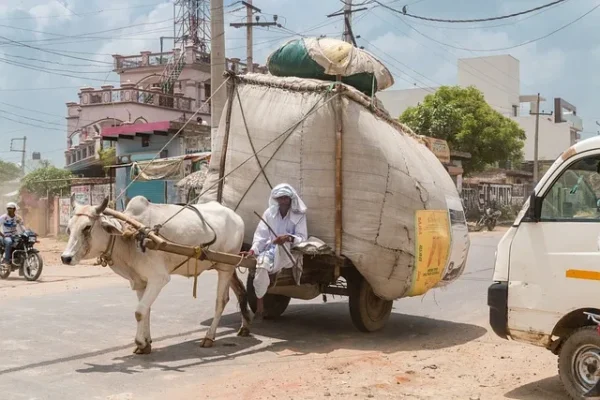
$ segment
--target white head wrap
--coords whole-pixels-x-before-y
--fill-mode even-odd
[[[284,183],[279,185],[278,185],[272,189],[269,199],[269,208],[273,209],[278,210],[278,204],[276,200],[277,198],[286,196],[292,198],[291,206],[291,210],[296,213],[305,214],[307,209],[306,205],[304,203],[295,190],[291,185]]]

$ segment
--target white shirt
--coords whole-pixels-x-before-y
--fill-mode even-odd
[[[22,220],[19,216],[15,215],[14,217],[11,217],[7,214],[3,214],[5,215],[0,216],[0,226],[4,235],[11,236],[17,234],[17,228],[22,224]]]
[[[307,234],[306,215],[302,213],[297,213],[290,210],[286,216],[282,217],[278,207],[272,207],[264,211],[263,218],[275,232],[277,236],[288,235],[293,236],[293,245],[299,244],[307,239]],[[276,237],[271,232],[264,222],[260,221],[255,232],[251,249],[255,254],[259,254],[266,250],[270,247],[271,243]]]

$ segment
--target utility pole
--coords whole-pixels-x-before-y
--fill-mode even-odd
[[[224,81],[224,73],[226,68],[224,20],[224,0],[210,0],[211,10],[211,97],[211,148],[213,148],[215,134],[218,128],[221,116],[227,97],[226,87],[219,90]]]
[[[273,22],[260,22],[260,16],[256,16],[256,22],[252,21],[253,12],[261,13],[262,10],[252,5],[252,0],[240,2],[246,7],[247,15],[246,23],[231,23],[230,26],[236,28],[246,27],[247,31],[247,61],[246,59],[247,67],[247,72],[253,72],[253,26],[268,27],[275,26],[280,27],[282,26],[277,23],[278,18],[277,14],[273,16]]]
[[[344,27],[343,40],[348,43],[352,42],[351,26],[352,22],[352,0],[347,0],[344,4]]]
[[[534,166],[533,175],[534,183],[537,184],[539,179],[539,163],[538,156],[539,134],[539,115],[552,115],[553,112],[548,113],[540,112],[540,93],[537,94],[537,99],[535,109],[535,113],[530,111],[530,115],[535,115],[536,117],[535,125],[534,146]]]
[[[356,39],[352,30],[352,24],[351,22],[352,14],[356,12],[367,10],[369,8],[365,7],[356,9],[352,9],[352,0],[346,0],[344,3],[344,10],[342,11],[327,15],[328,18],[344,15],[344,25],[343,40],[347,42],[352,44],[357,47]]]
[[[253,28],[250,24],[252,23],[252,17],[253,13],[252,0],[248,0],[246,5],[247,17],[247,43],[247,70],[249,73],[253,72]]]
[[[11,139],[10,150],[12,152],[21,152],[22,154],[21,163],[21,167],[23,176],[25,176],[25,172],[26,152],[26,136],[22,137],[24,138],[15,138]],[[23,142],[22,147],[21,149],[14,149],[13,144],[14,141],[21,141]]]

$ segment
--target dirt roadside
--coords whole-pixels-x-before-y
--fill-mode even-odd
[[[308,353],[292,348],[287,348],[234,358],[229,366],[217,366],[219,373],[208,378],[198,376],[195,385],[172,384],[165,387],[156,398],[170,398],[174,400],[203,399],[234,399],[251,400],[274,399],[298,400],[319,399],[408,399],[427,400],[431,399],[482,400],[510,399],[525,400],[561,400],[567,398],[557,377],[556,357],[546,350],[499,339],[491,331],[486,319],[472,324],[481,332],[475,337],[469,337],[469,332],[458,330],[442,337],[415,334],[407,343],[385,342],[374,351],[343,348],[314,349]],[[43,253],[45,269],[39,282],[27,282],[17,274],[0,283],[0,299],[89,289],[104,286],[129,284],[109,269],[88,262],[79,266],[69,267],[60,265],[60,255],[66,243],[50,239],[42,239],[38,247]]]
[[[485,400],[508,399],[531,400],[557,400],[568,399],[557,376],[556,358],[548,351],[498,339],[489,332],[478,339],[462,344],[443,347],[443,343],[436,343],[432,350],[431,338],[417,340],[419,349],[411,342],[411,351],[367,351],[335,350],[325,355],[321,353],[301,354],[290,350],[277,353],[272,360],[258,363],[243,358],[238,360],[239,364],[223,369],[222,379],[212,379],[196,385],[166,389],[158,398],[169,398],[173,400],[184,400],[193,398],[212,399],[240,399],[245,400],[284,399],[289,400],[371,398],[375,399],[462,400]]]
[[[15,271],[5,280],[0,280],[0,299],[15,298],[26,296],[65,292],[72,290],[85,289],[117,284],[129,285],[128,283],[109,269],[94,265],[93,261],[86,261],[76,266],[63,266],[60,260],[60,255],[65,246],[64,242],[51,238],[41,238],[37,247],[40,251],[44,262],[42,274],[37,282],[28,282]]]

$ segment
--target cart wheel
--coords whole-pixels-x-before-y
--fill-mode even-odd
[[[290,302],[291,298],[287,296],[271,294],[267,293],[263,298],[264,306],[264,319],[275,319],[279,317],[283,314]],[[257,307],[257,299],[253,284],[253,275],[249,273],[248,275],[246,289],[248,298],[248,302],[253,313],[256,313]]]
[[[352,321],[355,327],[362,332],[372,332],[380,330],[384,327],[389,319],[392,309],[393,301],[384,300],[375,295],[369,283],[361,275],[357,273],[348,281],[349,297],[349,308]]]

